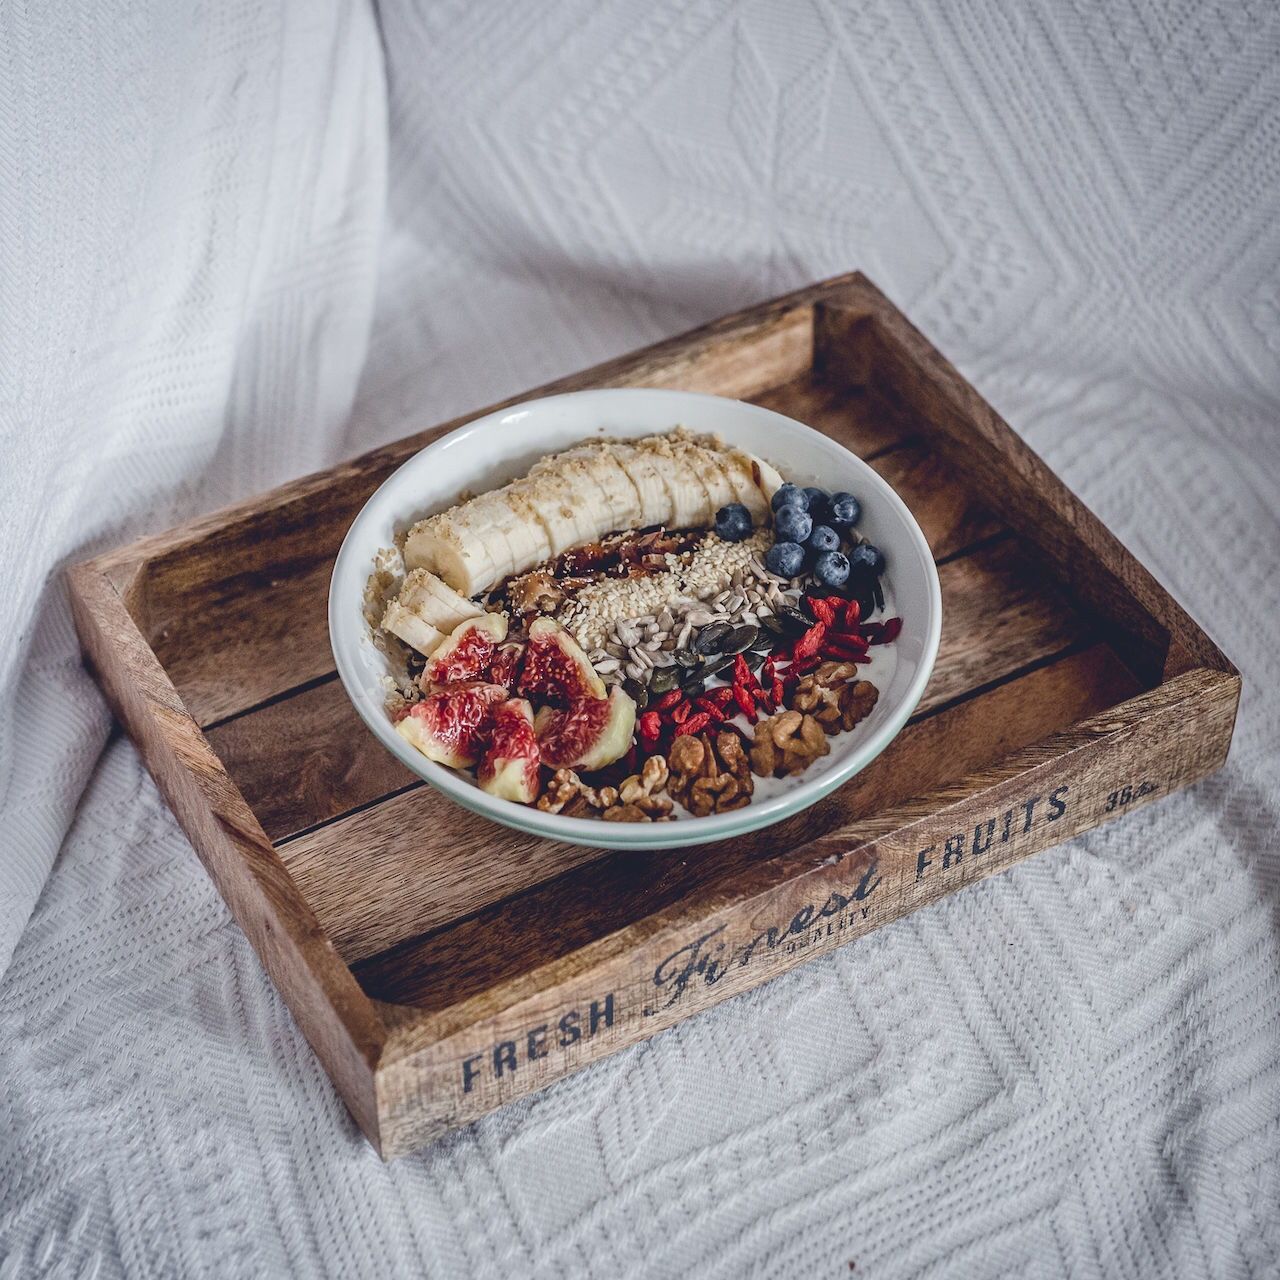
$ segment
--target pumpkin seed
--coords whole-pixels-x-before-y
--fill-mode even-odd
[[[761,626],[775,637],[782,639],[790,638],[791,633],[776,613],[761,616],[760,621]]]
[[[726,638],[721,647],[724,654],[733,655],[747,649],[758,639],[760,632],[759,627],[748,624],[734,628]]]
[[[735,659],[733,654],[724,654],[710,658],[701,665],[700,675],[707,677],[717,674],[725,668],[731,665]]]
[[[675,687],[678,680],[679,672],[677,668],[673,666],[655,670],[649,683],[649,692],[655,695],[664,693]]]
[[[675,652],[675,660],[681,667],[690,668],[697,666],[701,660],[700,656],[696,653],[687,649],[683,649]]]
[[[623,682],[623,689],[633,700],[639,709],[646,707],[649,699],[649,691],[647,687],[635,679],[628,679]]]
[[[705,691],[705,682],[699,675],[695,675],[691,678],[687,678],[680,686],[681,692],[688,698],[695,698]]]

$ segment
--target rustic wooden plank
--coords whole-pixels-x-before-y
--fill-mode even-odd
[[[1041,552],[1069,593],[1109,626],[1109,639],[1149,683],[1199,665],[1234,674],[1234,668],[1198,626],[1115,537],[870,281],[862,279],[842,286],[823,302],[815,321],[815,366],[822,376],[876,389],[929,429],[929,438],[954,469],[955,476],[977,492],[999,494],[1000,516]]]
[[[384,1045],[384,1026],[327,938],[261,828],[192,719],[125,608],[113,582],[87,566],[75,566],[68,575],[74,619],[87,660],[205,866],[357,1121],[375,1144],[379,1141],[373,1070]]]
[[[760,860],[951,781],[1125,699],[1138,691],[1135,680],[1106,646],[1096,645],[998,686],[979,697],[916,720],[866,769],[812,809],[767,829],[697,849],[656,851],[643,855],[586,853],[578,870],[539,882],[508,877],[509,893],[450,927],[444,911],[434,912],[423,927],[424,936],[357,962],[354,971],[367,992],[379,999],[439,1010],[533,966],[542,965]]]
[[[1201,668],[914,801],[843,826],[795,850],[764,860],[582,947],[432,1015],[394,1004],[381,1006],[393,1036],[378,1078],[383,1150],[396,1155],[662,1029],[1051,845],[1161,796],[1216,769],[1224,758],[1238,699],[1239,679]],[[490,950],[503,943],[483,935],[477,947]],[[1128,805],[1114,799],[1130,786]]]
[[[397,794],[365,808],[279,845],[280,855],[343,957],[353,961],[596,857],[594,850],[535,840],[494,826],[484,818],[457,809],[448,799],[427,786]],[[1020,557],[1015,545],[1006,542],[942,567],[944,632],[934,672],[918,710],[920,716],[1086,641],[1077,617],[1052,591],[1044,591],[1035,567]],[[256,756],[261,767],[250,777],[233,758],[230,767],[256,809],[307,770],[312,737],[294,738],[284,703],[255,715],[278,725],[279,755],[273,767],[270,748]],[[347,759],[347,729],[323,734],[335,758]],[[335,782],[335,793],[348,803],[358,794]],[[375,760],[390,759],[369,737],[368,750]],[[992,600],[1000,600],[999,625],[992,625]],[[316,765],[314,775],[324,777],[328,765]],[[350,714],[331,702],[333,712],[345,718]],[[360,774],[378,784],[378,773]],[[396,765],[387,778],[402,777]]]

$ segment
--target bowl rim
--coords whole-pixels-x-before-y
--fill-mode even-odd
[[[665,388],[592,388],[520,401],[472,419],[409,455],[369,496],[349,526],[336,557],[330,580],[327,614],[330,643],[339,679],[347,696],[370,731],[410,771],[466,809],[516,830],[567,843],[613,848],[670,848],[707,843],[769,826],[813,805],[870,764],[896,737],[918,705],[934,667],[941,636],[942,602],[936,563],[920,526],[902,498],[877,471],[838,441],[797,420],[751,402],[706,393]],[[383,494],[425,454],[442,451],[468,437],[538,409],[587,398],[621,401],[656,398],[672,400],[672,424],[679,422],[678,403],[692,399],[722,403],[774,421],[783,431],[809,430],[844,458],[899,516],[924,564],[929,603],[921,661],[904,695],[883,724],[818,779],[799,780],[778,795],[735,811],[668,823],[604,822],[598,819],[567,817],[486,794],[468,775],[429,760],[398,735],[383,706],[383,694],[371,699],[356,654],[367,625],[360,604],[373,560],[362,568],[352,562],[366,526],[372,524]],[[348,577],[360,584],[360,593],[349,599],[342,589]]]

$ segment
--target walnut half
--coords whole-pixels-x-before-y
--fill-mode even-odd
[[[781,712],[757,724],[750,756],[751,767],[758,776],[784,777],[801,773],[815,760],[829,753],[830,748],[825,729],[814,716],[794,709]]]

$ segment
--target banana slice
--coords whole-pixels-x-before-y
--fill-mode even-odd
[[[707,493],[712,516],[722,507],[738,500],[738,494],[727,473],[722,466],[716,451],[705,447],[692,440],[685,440],[677,447],[680,455],[697,475]]]
[[[735,500],[742,503],[750,513],[753,519],[758,522],[769,515],[772,490],[767,494],[756,480],[751,457],[738,448],[721,449],[716,455],[722,466],[735,492]]]
[[[609,446],[638,493],[640,512],[636,521],[637,526],[668,525],[672,522],[672,502],[662,475],[647,452],[632,442],[616,442]]]
[[[388,603],[382,621],[382,628],[424,655],[429,655],[445,640],[445,634],[418,614],[395,599]]]
[[[512,500],[523,505],[542,526],[545,531],[552,556],[556,556],[585,540],[580,531],[577,510],[584,499],[559,471],[546,471],[536,477],[517,482],[510,487]]]
[[[508,553],[504,543],[499,547],[494,539],[484,537],[484,530],[476,528],[468,513],[469,502],[415,524],[408,534],[403,554],[408,569],[423,568],[440,576],[451,587],[465,596],[473,596],[493,585],[501,576]]]
[[[600,488],[612,519],[609,532],[630,530],[647,523],[639,491],[621,465],[619,458],[612,445],[607,442],[586,447],[582,461]]]
[[[595,441],[539,460],[525,477],[414,525],[403,548],[406,566],[429,575],[420,581],[424,600],[442,597],[441,617],[427,605],[410,603],[403,592],[399,604],[424,624],[444,633],[443,619],[474,607],[465,598],[488,590],[504,578],[613,531],[661,525],[676,529],[709,526],[719,508],[735,500],[746,505],[755,520],[767,519],[770,497],[783,480],[769,464],[742,449],[726,447],[715,437],[695,437],[681,428],[669,434],[628,441]],[[414,631],[425,644],[433,638],[426,632]],[[398,612],[397,625],[413,628]]]
[[[674,528],[690,528],[710,524],[714,516],[707,490],[686,458],[682,457],[680,447],[667,436],[648,437],[638,445],[650,458],[666,486],[671,505],[670,526]]]
[[[419,568],[411,571],[402,584],[397,603],[402,608],[445,635],[453,631],[462,621],[480,614],[482,610],[470,600],[459,594],[438,577],[424,569]]]

